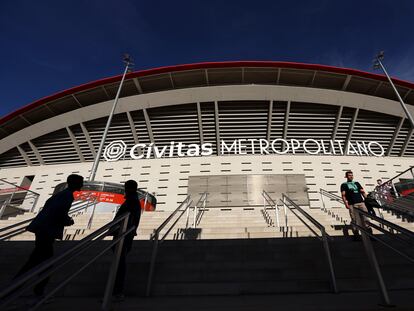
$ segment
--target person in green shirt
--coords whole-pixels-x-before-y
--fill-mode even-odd
[[[344,174],[347,181],[341,184],[341,191],[342,199],[346,207],[349,211],[352,221],[359,225],[367,228],[366,220],[362,215],[359,219],[356,214],[355,209],[359,209],[365,212],[369,212],[368,211],[364,202],[367,195],[365,191],[359,182],[354,182],[353,171],[348,171]],[[357,228],[354,226],[352,226],[352,230],[354,235],[354,239],[358,239],[359,234]]]

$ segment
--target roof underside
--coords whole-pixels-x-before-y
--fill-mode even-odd
[[[223,63],[205,63],[167,67],[129,73],[122,88],[121,97],[174,89],[223,85],[255,84],[297,86],[329,89],[370,95],[395,100],[395,94],[384,76],[349,69],[309,64],[277,62],[227,62]],[[0,121],[0,139],[38,122],[72,110],[113,99],[119,86],[120,76],[117,76],[96,81],[61,92],[39,100],[4,117]],[[395,80],[399,92],[406,103],[414,105],[414,85],[405,81]]]

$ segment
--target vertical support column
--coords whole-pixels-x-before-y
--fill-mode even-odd
[[[82,153],[78,143],[74,134],[71,129],[67,126],[66,129],[69,136],[74,146],[79,158],[80,162],[85,162],[85,159]]]
[[[269,103],[268,117],[267,132],[267,140],[270,141],[271,135],[272,118],[273,108],[273,103],[272,99]]]
[[[401,157],[404,156],[406,150],[408,146],[413,134],[414,128],[410,128],[403,146],[402,147],[401,151],[399,156]]]
[[[394,146],[396,140],[404,122],[405,118],[403,117],[401,117],[399,122],[397,126],[393,135],[393,137],[389,145],[388,149],[386,153],[387,156],[391,156],[390,155]]]
[[[41,165],[44,165],[45,164],[42,157],[39,152],[36,146],[29,140],[28,143],[31,148],[33,151],[37,159]]]
[[[84,122],[80,122],[80,125],[83,133],[90,149],[94,157],[96,156],[96,151],[93,144],[88,131],[86,127],[83,123]]]
[[[348,151],[349,146],[355,124],[358,116],[359,110],[359,108],[356,108],[349,128],[347,137],[346,142],[344,153],[346,155]]]
[[[291,106],[291,102],[289,101],[288,100],[287,104],[285,116],[284,130],[283,133],[283,139],[286,139],[287,135],[288,127],[289,118]]]
[[[147,129],[151,143],[155,143],[151,125],[149,116],[147,112],[146,108],[141,109],[143,110],[144,117],[147,128]]]
[[[218,103],[216,100],[214,103],[215,125],[216,133],[216,141],[217,155],[219,155],[221,154],[220,143],[220,135],[219,118]]]
[[[133,135],[135,145],[139,143],[139,141],[135,127],[135,125],[132,117],[130,112],[128,110],[126,113],[131,130],[132,135]]]
[[[22,156],[25,161],[27,166],[31,166],[33,165],[30,159],[26,153],[23,149],[23,148],[20,147],[20,145],[18,145],[16,146],[19,152]]]
[[[197,109],[198,123],[199,129],[200,143],[203,144],[204,142],[204,140],[203,128],[202,121],[201,106],[200,102],[197,102]]]

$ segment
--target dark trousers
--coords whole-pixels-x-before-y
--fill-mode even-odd
[[[15,277],[16,278],[22,275],[38,265],[52,257],[54,253],[53,245],[55,239],[49,236],[41,234],[36,234],[35,247],[30,256],[28,260],[20,270]],[[46,286],[50,278],[48,277],[35,285],[34,290],[35,295],[43,295]]]
[[[132,245],[133,237],[132,235],[132,238],[127,236],[125,238],[121,254],[120,256],[118,268],[114,284],[114,288],[113,293],[114,295],[123,294],[124,290],[125,279],[126,273],[126,257],[130,250]],[[112,249],[115,250],[115,248]]]

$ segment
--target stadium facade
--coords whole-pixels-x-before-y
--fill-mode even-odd
[[[217,206],[261,205],[260,192],[264,189],[275,195],[285,192],[303,204],[320,207],[319,188],[338,193],[346,170],[353,170],[356,178],[369,190],[375,188],[377,178],[385,180],[414,165],[414,140],[411,127],[385,76],[350,69],[310,64],[278,62],[221,62],[173,66],[128,73],[121,93],[121,97],[111,125],[96,180],[119,183],[136,178],[140,187],[150,192],[155,192],[160,210],[172,210],[189,194],[210,192],[210,203]],[[56,185],[64,181],[68,174],[75,173],[88,177],[121,77],[117,76],[92,82],[43,98],[0,119],[0,178],[18,185],[31,181],[30,189],[41,194],[36,207],[41,207]],[[393,80],[410,111],[414,114],[414,84],[399,80]]]

